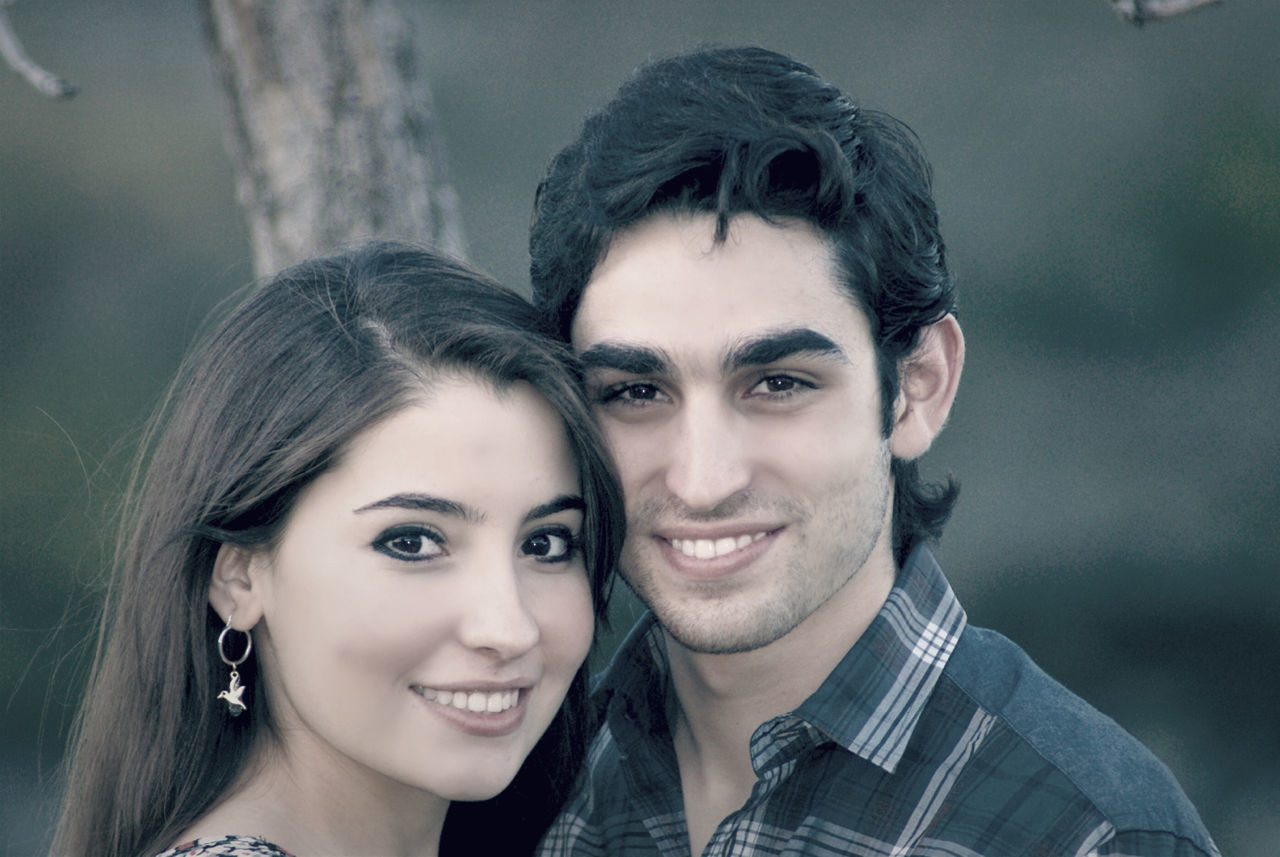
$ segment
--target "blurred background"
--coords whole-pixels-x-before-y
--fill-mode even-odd
[[[1226,855],[1270,857],[1280,850],[1280,433],[1280,1],[1235,0],[1141,30],[1119,20],[1104,0],[1057,2],[689,2],[685,0],[486,2],[433,1],[413,4],[430,42],[430,78],[475,264],[511,285],[527,289],[526,233],[534,188],[547,159],[640,60],[705,42],[755,42],[797,55],[864,105],[889,110],[918,131],[933,161],[944,232],[960,287],[969,358],[952,422],[926,461],[934,473],[954,472],[964,492],[939,554],[974,623],[996,628],[1020,643],[1048,670],[1144,741],[1175,771]],[[222,115],[193,3],[132,0],[107,4],[26,0],[8,10],[32,57],[83,88],[73,102],[49,102],[5,69],[0,80],[0,856],[39,854],[53,819],[64,739],[83,682],[118,501],[141,426],[205,318],[252,279],[249,249],[222,140]]]

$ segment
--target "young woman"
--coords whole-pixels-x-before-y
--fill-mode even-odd
[[[446,838],[472,854],[530,851],[571,783],[588,731],[583,664],[623,532],[620,495],[564,350],[540,334],[526,301],[454,264],[403,245],[378,244],[286,269],[237,307],[179,373],[143,476],[137,479],[80,723],[53,854],[141,857],[148,855],[435,855],[451,801],[494,800],[459,807]]]

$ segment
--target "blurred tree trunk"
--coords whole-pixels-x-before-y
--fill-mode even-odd
[[[432,245],[461,258],[466,252],[456,194],[450,182],[414,29],[394,0],[201,0],[207,46],[228,107],[227,144],[234,162],[239,200],[249,222],[256,272],[263,276],[308,256],[366,238],[398,238]]]

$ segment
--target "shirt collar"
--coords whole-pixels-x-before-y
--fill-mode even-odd
[[[652,611],[646,611],[628,633],[603,672],[595,678],[592,696],[600,702],[611,721],[619,713],[647,735],[666,731],[666,700],[669,684],[669,662],[663,634]]]
[[[917,545],[900,571],[890,595],[872,623],[815,692],[791,714],[762,725],[755,739],[780,731],[781,721],[801,721],[847,750],[892,773],[902,757],[925,706],[965,626],[966,615],[927,546]],[[661,630],[651,612],[647,612],[630,632],[594,688],[617,731],[620,713],[633,737],[668,734],[665,700],[669,687],[669,663]],[[757,742],[753,739],[752,755],[759,760]]]
[[[890,595],[872,623],[813,695],[794,713],[851,752],[892,773],[902,757],[927,702],[965,626],[966,615],[927,546],[917,545],[900,571]]]

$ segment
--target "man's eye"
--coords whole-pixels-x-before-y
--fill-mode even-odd
[[[604,389],[600,396],[601,403],[606,404],[615,402],[628,403],[641,403],[659,400],[661,393],[659,387],[655,384],[643,382],[634,382],[630,383],[620,384]]]
[[[790,375],[771,375],[763,378],[754,385],[750,392],[752,394],[783,398],[802,390],[814,389],[814,385]]]
[[[572,532],[566,528],[557,527],[538,531],[527,537],[521,546],[521,552],[541,562],[566,562],[573,556],[577,549],[576,539]]]
[[[417,561],[430,559],[443,554],[443,537],[435,531],[422,527],[399,527],[385,532],[373,542],[373,549],[394,558],[409,561]]]

